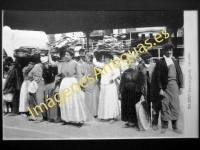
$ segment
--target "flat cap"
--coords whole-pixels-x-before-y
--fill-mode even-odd
[[[162,49],[165,50],[173,48],[175,46],[172,44],[166,44],[164,45],[163,45]]]
[[[143,53],[139,56],[143,59],[147,59],[152,57],[152,54],[148,52],[145,52]]]

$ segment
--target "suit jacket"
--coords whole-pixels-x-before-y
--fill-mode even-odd
[[[144,98],[147,99],[147,93],[148,95],[147,91],[150,90],[150,92],[154,90],[157,90],[153,87],[152,86],[153,82],[152,84],[152,75],[154,71],[155,65],[157,64],[153,63],[150,63],[150,66],[147,68],[143,62],[142,65],[141,63],[138,67],[138,71],[139,69],[143,74],[145,78],[144,91],[145,95],[144,93]],[[149,82],[150,86],[148,88],[150,89],[147,89],[147,71],[149,71]]]
[[[13,93],[20,90],[21,88],[21,87],[23,80],[22,69],[20,65],[16,62],[11,66],[11,67],[9,71],[8,70],[8,75],[6,79],[3,92],[4,94]]]
[[[155,73],[156,77],[155,80],[157,81],[155,81],[158,88],[161,89],[165,90],[167,86],[168,82],[168,68],[166,63],[165,58],[161,58],[161,59],[157,61],[155,69]],[[173,58],[172,59],[176,69],[176,77],[177,83],[179,87],[179,88],[183,88],[183,75],[180,67],[177,61]]]

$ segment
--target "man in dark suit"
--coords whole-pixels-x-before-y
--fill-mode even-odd
[[[165,133],[168,127],[168,122],[171,121],[172,125],[173,131],[179,134],[182,134],[182,132],[177,126],[177,121],[179,117],[180,113],[180,109],[179,96],[182,92],[183,84],[183,75],[180,67],[178,63],[171,55],[172,55],[173,45],[171,44],[165,44],[163,47],[164,53],[164,57],[157,61],[155,69],[155,83],[159,93],[158,94],[162,97],[161,104],[161,122],[162,128],[161,133]],[[155,103],[153,103],[153,110],[159,112],[159,105],[155,105]],[[154,120],[158,119],[158,114],[157,117],[153,116],[153,122],[157,122]],[[155,125],[157,124],[152,124]]]
[[[154,90],[154,86],[153,89],[151,84],[152,78],[152,74],[154,73],[155,63],[154,64],[151,60],[152,56],[152,54],[148,52],[145,52],[140,55],[141,59],[142,57],[143,63],[139,64],[138,66],[138,70],[140,70],[143,74],[145,76],[144,93],[144,97],[146,101],[148,111],[149,119],[151,116],[151,104],[152,100],[151,99],[151,94],[149,93],[153,93],[150,91]],[[150,120],[151,122],[151,119]]]

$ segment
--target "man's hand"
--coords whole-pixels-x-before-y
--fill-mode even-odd
[[[159,94],[159,95],[163,95],[164,93],[164,92],[161,88]]]

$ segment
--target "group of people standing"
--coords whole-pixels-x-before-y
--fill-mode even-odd
[[[64,49],[60,50],[60,60],[53,61],[49,51],[48,56],[40,57],[40,63],[29,62],[28,66],[27,66],[22,69],[23,81],[22,85],[15,85],[15,83],[11,83],[11,75],[15,82],[17,74],[11,66],[6,79],[3,91],[5,95],[14,91],[15,90],[8,90],[10,86],[14,89],[20,90],[19,98],[19,105],[18,110],[24,118],[25,117],[29,116],[27,120],[39,123],[45,120],[56,123],[61,123],[62,125],[73,124],[81,127],[84,122],[92,120],[96,118],[103,122],[108,121],[112,124],[121,116],[121,120],[127,123],[122,127],[125,128],[133,127],[138,131],[143,130],[139,127],[137,112],[135,106],[141,99],[142,94],[146,102],[149,114],[151,113],[150,104],[152,101],[152,121],[153,129],[157,131],[158,129],[158,121],[160,110],[161,112],[161,122],[162,128],[161,133],[165,133],[168,126],[168,122],[172,121],[173,132],[182,133],[180,129],[177,128],[177,122],[179,115],[179,93],[183,87],[183,78],[181,69],[176,60],[170,55],[173,47],[170,43],[163,46],[165,54],[156,64],[151,62],[152,53],[146,52],[140,55],[143,61],[138,62],[138,60],[130,56],[130,60],[129,65],[121,65],[117,64],[114,57],[109,53],[105,53],[103,59],[99,59],[96,53],[83,52],[80,56],[78,62],[74,58],[74,51],[71,49]],[[58,95],[58,92],[62,94],[64,89],[69,87],[73,84],[78,83],[79,79],[90,75],[91,79],[96,77],[94,67],[98,67],[102,73],[106,71],[104,66],[108,65],[112,66],[111,59],[120,67],[115,67],[107,71],[104,75],[100,73],[98,75],[98,79],[91,83],[88,79],[85,83],[85,87],[81,86],[81,89],[77,89],[69,96]],[[64,99],[64,103],[55,103],[54,107],[47,110],[42,105],[42,111],[38,111],[38,114],[34,114],[35,117],[30,116],[27,109],[29,105],[30,109],[41,103],[47,103],[46,99],[55,97],[56,96],[59,100],[62,96]],[[11,117],[19,114],[13,110]],[[121,100],[121,109],[119,104]],[[15,99],[13,95],[13,100]]]

